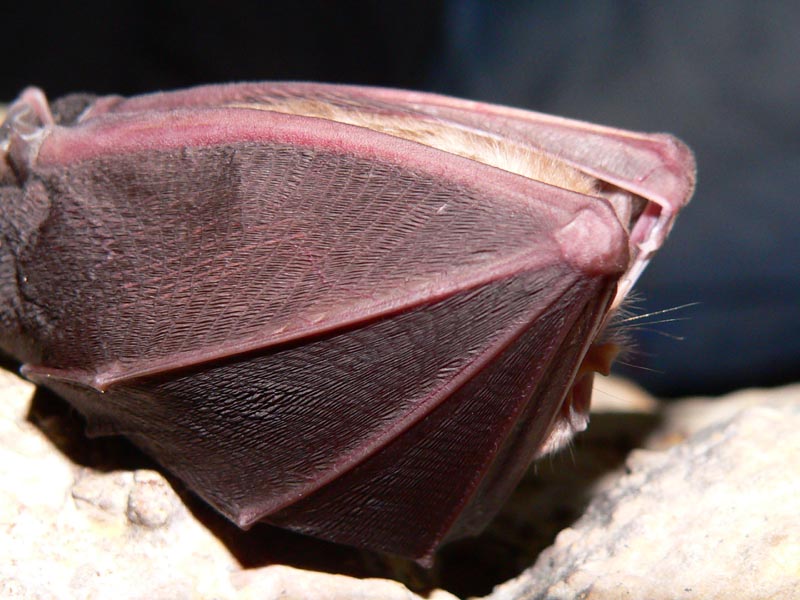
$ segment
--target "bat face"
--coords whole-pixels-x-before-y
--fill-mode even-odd
[[[593,371],[607,372],[615,348],[593,341],[669,231],[693,189],[694,165],[690,152],[670,136],[637,134],[514,109],[422,93],[320,84],[264,83],[215,86],[131,98],[70,96],[49,105],[40,90],[27,89],[10,108],[0,134],[3,160],[0,164],[0,346],[22,362],[24,375],[62,395],[86,416],[90,433],[126,435],[242,528],[260,520],[338,542],[428,561],[440,543],[481,531],[536,457],[559,447],[586,423]]]

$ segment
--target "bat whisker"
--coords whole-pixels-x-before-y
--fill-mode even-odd
[[[639,315],[636,315],[623,318],[618,321],[618,324],[627,323],[634,321],[641,320],[650,317],[673,312],[699,305],[701,302],[693,302],[673,307],[650,312]],[[691,318],[687,317],[685,318],[681,318],[680,320],[688,320]],[[670,322],[667,320],[662,321],[656,321],[659,322]],[[677,318],[673,320],[679,320]]]
[[[577,462],[574,449],[575,449],[574,440],[569,440],[565,448],[569,455],[572,464],[577,466]]]
[[[656,334],[666,338],[671,339],[677,341],[684,341],[686,337],[676,335],[660,330],[642,326],[643,327],[633,327],[626,330],[629,331],[638,331]]]
[[[642,325],[649,325],[666,323],[675,322],[689,321],[692,319],[689,317],[675,317],[671,318],[651,321],[636,323],[635,326]]]
[[[595,384],[593,387],[592,392],[593,394],[600,393],[605,395],[610,398],[621,401],[624,400],[624,397],[619,395],[620,394],[615,394]]]
[[[621,365],[640,370],[659,374],[663,375],[665,373],[663,370],[646,367],[637,364],[624,361],[617,360],[617,363]]]

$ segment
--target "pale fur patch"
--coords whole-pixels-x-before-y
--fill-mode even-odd
[[[545,183],[584,194],[596,195],[596,180],[571,166],[520,144],[485,133],[465,129],[456,124],[437,121],[425,121],[409,116],[389,116],[366,112],[355,107],[351,109],[332,105],[323,101],[308,99],[285,99],[253,104],[236,104],[237,107],[248,108],[321,118],[366,128],[423,144],[446,152],[464,157]]]

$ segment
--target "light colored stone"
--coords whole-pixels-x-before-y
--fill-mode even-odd
[[[305,571],[289,567],[276,565],[237,573],[233,578],[238,585],[238,599],[243,600],[261,600],[265,598],[285,600],[370,600],[374,599],[389,600],[413,600],[421,598],[412,593],[404,586],[394,581],[383,579],[363,579]],[[427,600],[456,600],[454,596],[441,590],[436,590],[427,596]]]
[[[182,508],[180,500],[169,485],[158,472],[144,470],[139,470],[134,473],[133,488],[130,492],[127,499],[126,516],[130,522],[147,528],[154,529],[167,526],[174,515],[180,512]]]
[[[661,405],[659,401],[633,382],[614,376],[604,377],[597,375],[594,380],[591,403],[591,417],[596,418],[598,414],[613,413],[629,413],[652,414],[661,411]]]
[[[767,406],[791,412],[800,404],[800,384],[772,389],[749,389],[737,391],[720,398],[690,397],[674,402],[664,404],[661,411],[665,425],[653,432],[645,443],[648,448],[663,449],[680,442],[707,426],[727,420],[748,407]]]
[[[718,399],[691,399],[673,404],[664,411],[664,424],[648,438],[651,449],[636,450],[628,459],[626,472],[602,486],[582,519],[559,534],[554,545],[541,554],[533,567],[516,579],[495,588],[491,600],[583,598],[602,599],[630,598],[777,599],[800,598],[800,391],[800,385],[775,390],[753,390]]]

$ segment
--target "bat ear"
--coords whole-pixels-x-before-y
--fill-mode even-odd
[[[23,91],[19,98],[11,105],[0,129],[0,150],[3,154],[3,164],[0,168],[0,180],[4,183],[12,179],[12,172],[17,182],[26,179],[29,166],[36,154],[43,138],[45,130],[55,124],[48,102],[43,92],[39,88],[30,87]]]
[[[28,133],[45,125],[51,125],[55,123],[47,98],[40,88],[30,87],[25,89],[10,107],[3,128],[9,125],[20,133]]]

